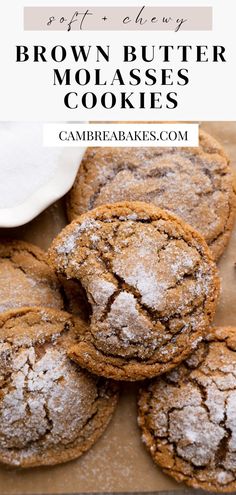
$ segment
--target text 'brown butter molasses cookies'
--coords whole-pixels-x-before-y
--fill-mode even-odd
[[[200,131],[200,137],[199,148],[147,148],[143,147],[129,148],[88,148],[79,170],[75,183],[68,197],[68,213],[70,220],[90,209],[94,208],[103,204],[124,201],[141,201],[150,202],[177,215],[200,232],[203,236],[211,249],[215,260],[221,255],[228,241],[233,225],[235,213],[235,195],[233,190],[232,179],[228,158],[220,144],[204,132]]]
[[[61,295],[59,282],[55,273],[49,265],[47,259],[46,254],[38,247],[26,242],[14,240],[5,241],[1,240],[0,243],[0,313],[10,309],[25,306],[42,306],[53,307],[57,309],[63,309],[63,300]]]
[[[18,310],[5,312],[0,317],[0,462],[12,466],[28,467],[55,464],[75,459],[92,446],[102,433],[109,422],[116,404],[117,397],[116,386],[103,379],[94,377],[74,364],[67,356],[68,347],[73,343],[76,327],[83,324],[78,320],[74,321],[68,313],[46,308],[23,308]]]
[[[166,371],[175,366],[185,358],[199,341],[214,315],[219,283],[216,273],[216,268],[206,244],[199,234],[175,217],[152,205],[139,202],[129,202],[103,206],[84,214],[65,228],[54,241],[49,251],[49,256],[55,269],[69,278],[80,280],[91,306],[91,318],[90,325],[83,335],[78,336],[78,343],[71,349],[70,356],[82,366],[99,375],[122,380],[136,380],[157,375]]]
[[[155,462],[163,468],[166,473],[172,476],[178,481],[184,481],[190,486],[216,492],[230,492],[236,490],[236,328],[213,328],[210,333],[207,343],[201,344],[197,351],[183,364],[168,374],[145,385],[140,392],[139,405],[139,423],[143,432],[143,439]]]

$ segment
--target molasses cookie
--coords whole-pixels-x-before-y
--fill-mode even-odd
[[[0,313],[10,309],[25,306],[40,306],[53,307],[57,309],[63,309],[64,305],[59,282],[55,273],[48,264],[46,254],[38,247],[23,241],[6,241],[0,240]]]
[[[28,467],[61,463],[78,457],[91,447],[105,429],[111,417],[116,404],[117,394],[114,384],[92,376],[74,364],[67,356],[68,349],[74,341],[75,333],[83,325],[79,320],[73,321],[70,315],[64,312],[46,308],[22,308],[17,311],[10,311],[0,315],[0,380],[1,384],[0,407],[0,462],[13,466]]]
[[[230,492],[236,490],[236,345],[236,328],[214,328],[210,333],[207,343],[201,344],[197,351],[190,359],[170,373],[145,385],[140,393],[139,406],[139,423],[143,433],[142,437],[155,462],[167,473],[179,481],[184,481],[189,485],[195,488],[219,492]]]
[[[220,144],[204,132],[200,131],[200,139],[199,148],[137,148],[88,148],[79,170],[76,180],[68,198],[68,215],[70,220],[87,211],[103,204],[124,201],[141,201],[150,202],[177,215],[200,232],[205,239],[212,251],[214,258],[218,259],[224,250],[229,238],[233,225],[235,210],[235,196],[233,190],[231,172],[229,166],[229,160]]]
[[[71,348],[70,356],[82,366],[99,375],[120,380],[137,380],[157,375],[174,367],[190,354],[202,337],[214,314],[219,286],[215,265],[205,242],[200,235],[176,217],[152,205],[139,202],[125,202],[99,207],[79,217],[64,229],[54,241],[49,251],[49,257],[54,268],[69,279],[78,279],[86,292],[91,309],[90,325],[83,335],[78,336],[78,343]]]

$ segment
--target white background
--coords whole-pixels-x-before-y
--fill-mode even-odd
[[[1,31],[0,57],[1,63],[0,120],[70,121],[93,120],[230,120],[236,120],[235,73],[236,39],[236,2],[232,0],[197,0],[193,2],[188,0],[175,0],[149,1],[147,5],[174,6],[213,6],[213,32],[131,32],[83,32],[79,31],[63,32],[23,32],[23,6],[60,5],[73,6],[88,5],[127,5],[127,2],[113,1],[99,1],[89,2],[69,0],[10,0],[1,3],[0,9],[1,21]],[[111,44],[112,60],[109,65],[109,72],[112,74],[118,66],[126,73],[132,67],[127,64],[122,66],[120,44],[197,44],[208,45],[217,44],[226,46],[227,63],[171,64],[176,71],[181,66],[188,68],[191,80],[186,87],[178,87],[179,105],[176,110],[127,110],[106,110],[99,106],[92,110],[79,109],[75,110],[67,110],[63,102],[64,94],[68,91],[93,91],[92,85],[81,88],[76,85],[70,87],[53,87],[53,68],[58,67],[54,62],[42,63],[15,63],[15,45],[41,45],[53,46],[57,44],[69,45],[74,44]],[[174,85],[166,88],[148,87],[148,91],[175,91]],[[61,68],[70,68],[78,69],[78,64],[67,63],[57,64]],[[142,6],[143,2],[129,0],[128,5]],[[91,62],[86,64],[86,68],[93,70],[95,60],[91,57]],[[136,86],[136,91],[147,91],[147,86]],[[101,94],[105,91],[103,87],[96,87],[96,94]],[[139,62],[135,66],[148,68],[148,64]],[[130,88],[117,87],[117,92],[126,90],[130,92]],[[105,62],[98,67],[105,66],[108,72],[108,66]],[[159,66],[170,67],[168,63]],[[152,62],[150,66],[155,66]]]

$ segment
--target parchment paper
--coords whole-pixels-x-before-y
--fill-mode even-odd
[[[0,468],[0,495],[47,494],[70,494],[94,492],[153,492],[185,490],[185,485],[179,485],[166,476],[155,466],[140,440],[140,434],[136,421],[136,395],[137,385],[129,384],[121,387],[121,393],[119,405],[111,423],[103,436],[91,450],[82,457],[76,461],[50,468],[41,468],[24,471],[14,471]],[[66,223],[63,199],[61,201],[53,205],[32,222],[20,228],[0,230],[0,236],[5,236],[28,240],[46,249],[51,241]],[[222,292],[219,306],[215,320],[216,324],[227,325],[236,325],[236,270],[234,266],[236,262],[236,225],[229,245],[219,264],[222,283]],[[231,157],[232,165],[236,171],[236,122],[231,123],[227,122],[202,123],[202,128],[209,132],[223,144]]]

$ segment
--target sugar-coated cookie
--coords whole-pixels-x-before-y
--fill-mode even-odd
[[[1,386],[0,403],[0,462],[12,466],[27,467],[56,464],[77,458],[93,445],[105,429],[113,413],[117,399],[117,386],[102,379],[93,376],[73,363],[67,356],[68,349],[75,340],[75,335],[84,325],[79,319],[75,320],[67,313],[52,309],[34,307],[6,312],[0,315],[0,382]]]
[[[47,261],[46,253],[38,247],[27,242],[15,240],[9,241],[0,240],[0,313],[15,308],[26,306],[44,306],[59,309],[64,309],[64,303],[61,291],[61,286],[55,273],[49,265]]]
[[[199,143],[199,148],[163,148],[157,147],[147,148],[143,147],[121,148],[88,148],[80,167],[75,183],[68,197],[68,214],[70,221],[86,211],[104,204],[125,201],[143,201],[152,203],[175,214],[191,225],[202,234],[212,251],[214,258],[218,259],[226,247],[233,225],[235,214],[235,195],[233,190],[232,177],[229,165],[229,160],[220,144],[213,138],[204,132],[200,130]]]
[[[152,205],[140,202],[126,202],[99,207],[79,217],[64,229],[57,237],[49,250],[49,258],[55,270],[69,279],[80,280],[91,308],[90,324],[84,333],[78,337],[78,343],[71,348],[70,356],[82,366],[99,375],[120,380],[137,380],[157,375],[171,369],[189,355],[202,337],[214,315],[219,286],[216,268],[207,245],[201,236],[181,220]]]
[[[140,391],[139,404],[139,423],[143,433],[142,437],[155,462],[167,473],[179,481],[184,481],[191,487],[217,492],[231,492],[236,490],[236,328],[213,328],[209,334],[208,342],[201,344],[197,351],[183,364],[168,374],[145,385]]]

